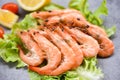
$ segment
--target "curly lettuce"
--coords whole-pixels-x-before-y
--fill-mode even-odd
[[[30,79],[31,80],[63,80],[59,78],[61,78],[61,76],[46,76],[40,75],[37,73],[30,70],[28,70],[29,75]]]
[[[106,0],[103,0],[103,1],[99,7],[93,12],[92,13],[89,9],[88,0],[71,0],[69,4],[69,7],[75,9],[79,10],[81,13],[82,11],[82,13],[86,18],[88,21],[94,24],[98,25],[102,25],[103,24],[103,20],[99,17],[102,15],[108,15],[108,10],[106,6]]]
[[[99,7],[93,12],[92,13],[89,9],[88,0],[71,0],[69,4],[69,7],[80,11],[86,18],[89,22],[99,26],[103,28],[102,26],[103,24],[103,20],[99,17],[102,15],[106,15],[107,17],[108,13],[108,10],[106,5],[107,1],[105,0],[103,0],[103,1]],[[108,30],[105,28],[104,28],[108,35],[108,37],[113,36],[111,35],[115,34],[116,30],[116,27],[114,26],[108,29]]]
[[[77,68],[73,70],[69,71],[68,71],[65,73],[58,76],[48,76],[40,75],[32,71],[28,70],[29,75],[30,79],[31,80],[101,80],[103,78],[103,74],[101,70],[102,69],[97,68],[96,66],[97,60],[95,56],[94,58],[86,59],[84,59],[83,63],[81,64],[83,65],[81,65]]]
[[[44,11],[53,10],[65,9],[63,6],[53,3],[51,3],[45,6],[40,10]]]
[[[0,57],[6,62],[17,62],[16,68],[17,67],[18,68],[26,66],[26,65],[20,58],[18,53],[19,53],[17,46],[17,44],[19,41],[19,40],[15,35],[11,34],[6,34],[5,36],[4,34],[4,39],[0,39]]]
[[[108,37],[110,37],[115,34],[116,30],[116,26],[112,26],[111,28],[106,29],[106,34],[107,32]]]
[[[96,66],[97,60],[95,56],[94,58],[88,59],[84,59],[84,61],[82,65],[76,69],[71,71],[66,72],[65,80],[101,80],[103,78],[103,74],[101,70],[102,69],[97,68]]]
[[[21,21],[13,25],[12,31],[13,33],[17,31],[18,30],[26,30],[30,28],[35,28],[37,25],[37,20],[34,18],[29,14],[27,15],[26,15],[24,19]]]

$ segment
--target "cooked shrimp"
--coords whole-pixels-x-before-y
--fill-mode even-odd
[[[103,29],[98,26],[91,24],[86,20],[85,19],[81,14],[76,13],[72,13],[67,15],[65,14],[61,16],[61,21],[65,23],[69,26],[72,26],[81,28],[81,30],[84,30],[82,31],[87,30],[88,30],[88,32],[90,27],[91,29],[96,31],[100,33],[102,35],[107,36],[107,35],[104,29]],[[70,23],[71,21],[71,25]],[[85,31],[85,32],[86,32],[87,31]]]
[[[92,57],[96,56],[99,50],[99,45],[97,41],[93,38],[92,37],[85,34],[79,30],[74,28],[72,29],[67,28],[69,27],[65,27],[65,30],[69,32],[67,33],[70,33],[72,37],[76,39],[76,42],[77,40],[80,46],[80,48],[83,52],[85,57]]]
[[[64,10],[56,10],[48,11],[36,12],[32,13],[32,16],[36,18],[44,19],[54,16],[59,16],[63,14],[74,13],[81,13],[79,11],[72,9],[66,9]]]
[[[56,69],[52,71],[50,75],[54,75],[55,77],[55,75],[59,75],[73,68],[76,64],[75,59],[75,55],[73,51],[68,45],[57,33],[53,32],[54,33],[47,31],[48,35],[56,46],[59,48],[63,56],[63,59],[61,63]]]
[[[52,25],[52,26],[56,24],[58,27],[58,23],[63,22],[68,25],[73,26],[82,26],[80,27],[84,26],[88,27],[88,25],[95,27],[97,31],[98,31],[102,34],[106,36],[107,36],[107,35],[103,29],[98,27],[98,26],[90,24],[91,23],[88,23],[84,16],[78,11],[73,9],[67,9],[63,10],[55,10],[46,12],[32,13],[32,16],[36,18],[45,19],[46,19],[45,22],[47,22],[47,25]],[[49,19],[47,18],[52,17]],[[83,22],[84,21],[86,22]],[[45,24],[46,26],[46,23]],[[83,23],[85,24],[82,24]]]
[[[97,40],[100,46],[100,49],[98,53],[98,56],[103,57],[108,57],[112,55],[114,50],[114,45],[112,41],[108,38],[107,37],[102,35],[98,32],[97,32],[94,30],[89,30],[89,34]]]
[[[91,24],[85,20],[84,16],[80,15],[82,14],[76,13],[71,13],[67,14],[64,14],[60,16],[57,16],[51,17],[45,20],[48,20],[44,22],[45,26],[47,26],[49,28],[63,24],[61,25],[67,25],[69,27],[79,27],[82,31],[86,32],[86,30],[89,30],[89,27],[92,28],[92,29],[97,31],[98,32],[102,35],[107,36],[107,35],[105,31],[106,30],[104,30],[101,28],[95,25]]]
[[[56,20],[56,22],[70,23],[69,22],[71,23],[71,22],[73,22],[74,20],[81,20],[81,21],[86,21],[86,19],[82,16],[82,14],[81,15],[79,13],[69,13],[69,14],[63,14],[59,16],[53,16],[53,17],[49,17],[49,18],[47,18],[48,22],[52,22],[53,21],[54,22],[54,20]],[[72,20],[69,20],[69,19],[72,19]],[[50,21],[51,19],[52,21]],[[68,17],[66,18],[66,17]],[[67,19],[67,20],[66,20]],[[73,20],[73,21],[72,20]],[[64,22],[65,21],[65,22]]]
[[[80,28],[80,30],[82,30],[84,32],[95,38],[99,42],[100,45],[102,44],[103,45],[106,47],[102,48],[102,51],[100,50],[99,53],[98,53],[100,57],[107,57],[113,54],[113,51],[114,51],[114,46],[112,42],[110,39],[108,39],[107,35],[103,29],[94,25],[92,25],[87,23],[87,25],[86,28],[83,28],[81,27],[82,25],[77,23],[77,22],[74,23],[74,26],[78,26]],[[106,42],[108,42],[108,44],[104,44],[103,38],[101,36],[104,36],[104,40],[106,40]],[[111,45],[111,48],[108,47],[108,45]],[[104,54],[104,56],[102,56],[101,54]],[[96,37],[100,36],[99,38]],[[99,41],[102,41],[101,43]],[[106,53],[105,55],[104,53]],[[67,19],[70,20],[70,19]],[[104,53],[101,53],[104,52]],[[66,17],[67,18],[67,17]],[[72,25],[71,25],[72,26]],[[109,51],[108,51],[109,50]]]
[[[90,24],[92,23],[87,23],[88,27],[89,25],[90,27],[86,29],[90,32],[92,30],[96,31],[97,32],[102,35],[107,37],[107,34],[104,29],[96,25]]]
[[[62,38],[63,36],[63,38],[68,45],[72,48],[75,54],[76,59],[76,63],[78,64],[75,65],[75,69],[77,67],[82,63],[83,59],[83,53],[81,49],[80,50],[79,46],[75,40],[74,40],[64,29],[62,33],[62,31],[59,27],[56,29],[55,30]]]
[[[57,25],[62,24],[60,23],[61,21],[63,25],[64,24],[65,24],[70,27],[79,27],[79,29],[85,33],[89,34],[90,36],[95,35],[97,36],[97,34],[101,35],[106,37],[105,39],[109,42],[111,42],[109,44],[113,45],[110,47],[114,47],[113,43],[108,39],[107,39],[107,35],[105,31],[101,28],[95,25],[93,25],[89,23],[82,18],[78,16],[77,15],[79,13],[70,13],[68,14],[63,14],[60,18],[59,20],[59,15],[57,18],[56,16],[54,17],[48,18],[48,22],[46,22],[46,25],[54,27],[54,25]],[[111,48],[111,51],[110,48],[108,48],[111,52],[108,53],[110,57],[110,53],[112,56],[113,52],[114,49]],[[106,51],[106,56],[104,54],[104,57],[107,57],[108,56],[107,53],[109,51]],[[104,50],[104,53],[105,51],[107,49],[102,49],[102,52]],[[107,44],[103,44],[106,46],[107,46]],[[100,50],[99,55],[101,52]],[[96,39],[95,36],[94,38]],[[75,15],[73,14],[77,14]],[[101,57],[103,57],[102,55]],[[96,33],[93,33],[94,32]]]
[[[55,27],[60,25],[58,24],[62,24],[60,22],[60,17],[58,16],[53,16],[55,17],[51,17],[47,19],[49,21],[45,22],[47,21],[44,22],[45,26],[50,27],[48,26],[52,27],[51,26],[53,27],[54,25]]]
[[[33,30],[29,31],[29,32],[32,36],[36,42],[37,42],[40,47],[40,49],[46,53],[46,56],[48,61],[47,65],[44,66],[40,68],[41,67],[37,67],[29,66],[29,70],[30,69],[38,73],[44,75],[42,74],[49,75],[52,70],[56,69],[59,64],[60,64],[61,60],[61,53],[58,48],[54,45],[47,39],[43,36],[37,31]]]
[[[18,34],[18,35],[29,51],[28,54],[25,55],[21,48],[19,46],[20,53],[20,57],[23,61],[29,65],[33,66],[37,66],[41,64],[42,63],[44,59],[44,55],[45,53],[41,51],[40,47],[36,44],[38,43],[35,43],[27,32],[23,32],[23,31],[19,33]]]

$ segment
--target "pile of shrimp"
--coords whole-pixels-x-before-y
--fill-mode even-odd
[[[88,22],[85,18],[79,11],[71,9],[66,9],[64,10],[57,10],[41,12],[36,12],[32,13],[32,16],[43,21],[38,28],[39,29],[31,29],[26,31],[22,31],[18,32],[18,35],[25,46],[29,51],[27,54],[19,47],[20,58],[27,64],[29,65],[28,67],[29,69],[38,73],[42,75],[49,75],[54,76],[59,75],[69,70],[74,69],[81,65],[83,61],[84,58],[89,58],[94,57],[98,55],[100,57],[108,57],[112,55],[114,50],[114,45],[110,39],[108,38],[106,33],[103,29],[98,26],[92,24]],[[41,67],[40,66],[46,59],[47,63],[47,64]]]

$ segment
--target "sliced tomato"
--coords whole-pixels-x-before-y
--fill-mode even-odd
[[[0,25],[0,38],[3,38],[4,30]]]
[[[5,9],[10,11],[16,14],[17,12],[18,14],[18,5],[16,3],[11,2],[4,4],[2,7],[2,9]]]

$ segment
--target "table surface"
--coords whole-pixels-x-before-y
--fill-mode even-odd
[[[105,75],[104,80],[120,80],[120,54],[119,56],[120,50],[120,26],[119,28],[120,22],[119,23],[120,19],[120,15],[119,17],[120,12],[119,7],[120,9],[120,4],[119,6],[120,0],[107,0],[107,6],[109,10],[109,15],[107,17],[103,17],[104,21],[104,25],[107,26],[108,26],[108,28],[112,26],[112,25],[116,25],[117,27],[117,31],[115,35],[111,38],[114,44],[115,44],[115,48],[114,55],[108,58],[98,58],[98,65],[102,70],[104,74]],[[16,69],[14,65],[16,64],[9,63],[5,63],[1,58],[0,60],[0,80],[29,80],[28,74],[26,69],[22,68],[23,69]],[[103,0],[89,0],[90,5],[90,9],[94,11],[97,7],[98,6],[101,4],[99,3]],[[67,5],[70,0],[51,0],[54,2],[62,5],[66,7],[67,7]],[[25,15],[29,12],[27,12],[20,8],[19,11],[20,21]],[[3,4],[7,2],[13,2],[17,3],[16,0],[0,0],[0,8],[2,5]],[[8,31],[10,30],[6,29],[5,28],[6,32],[10,32]]]

